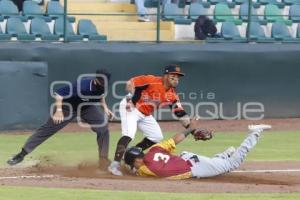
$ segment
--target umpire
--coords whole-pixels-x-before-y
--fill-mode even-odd
[[[110,120],[113,118],[113,114],[106,104],[104,96],[106,87],[105,88],[105,83],[107,83],[110,78],[110,74],[105,70],[97,70],[95,76],[91,77],[91,76],[82,78],[68,86],[62,87],[55,91],[55,113],[50,117],[46,123],[36,130],[34,134],[30,136],[19,153],[6,162],[11,166],[22,162],[25,156],[30,153],[37,147],[77,117],[90,125],[92,130],[97,133],[97,140],[99,155],[99,161],[102,166],[108,164],[109,135],[108,122],[103,113],[102,114],[95,104],[99,103]]]

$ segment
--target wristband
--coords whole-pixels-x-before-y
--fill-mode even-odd
[[[57,109],[56,110],[56,111],[60,111],[61,113],[62,109],[63,108],[59,108]]]

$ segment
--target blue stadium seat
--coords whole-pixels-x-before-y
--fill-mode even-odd
[[[289,19],[293,21],[294,22],[300,22],[300,4],[295,4],[290,6],[289,15]]]
[[[275,39],[276,40],[291,40],[293,39],[286,25],[282,22],[275,22],[274,24],[273,22],[271,33],[271,37]]]
[[[64,18],[62,17],[60,17],[55,20],[54,30],[54,34],[59,36],[60,37],[64,37]],[[73,30],[71,23],[68,20],[67,22],[66,31],[67,39],[71,41],[81,40],[84,38],[80,35],[76,35]]]
[[[251,22],[250,26],[250,30],[249,35],[251,40],[263,40],[267,39],[267,38],[264,31],[259,22]],[[249,24],[248,25],[249,27]]]
[[[41,38],[43,40],[59,40],[59,36],[51,34],[49,27],[45,21],[41,18],[35,18],[33,19],[32,19],[30,27],[30,33],[35,36]]]
[[[47,6],[47,10],[46,12],[50,17],[51,15],[52,19],[56,19],[62,17],[63,17],[64,12],[64,8],[63,7],[59,2],[60,1],[49,1]],[[71,23],[75,22],[75,17],[69,17],[68,15],[68,19]]]
[[[300,0],[283,0],[283,2],[287,5],[300,4]]]
[[[178,8],[177,4],[169,3],[170,4],[165,4],[163,12],[164,13],[163,18],[164,20],[173,21],[176,23],[174,24],[191,24],[192,20],[190,19],[185,18],[184,16],[181,16],[179,15],[183,15],[182,9]]]
[[[191,0],[190,4],[194,3],[198,3],[202,4],[204,8],[210,8],[211,4],[207,1],[199,0]]]
[[[248,20],[248,11],[249,7],[248,3],[245,3],[240,6],[239,14],[239,18],[245,22],[249,21]],[[255,8],[253,6],[252,8],[252,12],[251,21],[257,21],[255,22],[259,21],[259,17],[257,16],[257,12]]]
[[[12,1],[6,0],[1,0],[0,3],[0,14],[2,17],[3,18],[7,18],[11,16],[15,16],[19,15],[19,12],[17,7]]]
[[[17,37],[18,40],[34,40],[35,38],[35,36],[34,35],[30,35],[27,33],[24,25],[20,18],[13,17],[9,17],[11,18],[8,18],[6,28],[6,33],[12,36],[13,37]]]
[[[230,7],[228,8],[234,8],[235,6],[235,2],[231,1],[233,2],[229,2],[226,0],[208,0],[209,3],[213,5],[216,5],[222,3],[222,4],[226,4]]]
[[[82,35],[84,38],[88,38],[90,40],[99,40],[106,41],[107,39],[108,38],[104,35],[100,35],[97,30],[95,25],[93,24],[91,20],[84,19],[80,19],[78,23],[77,32],[78,35]]]
[[[259,3],[263,5],[271,4],[276,5],[280,8],[282,8],[286,5],[284,3],[280,2],[279,2],[276,0],[258,0]]]
[[[237,39],[242,39],[240,35],[240,33],[238,29],[234,23],[232,22],[223,22],[222,24],[221,31],[221,35],[224,39],[228,40]]]
[[[207,15],[208,13],[208,9],[203,7],[205,6],[201,5],[203,4],[197,3],[192,3],[191,5],[190,3],[189,14],[189,18],[193,20],[194,21],[201,15]]]
[[[10,35],[3,33],[2,29],[0,27],[0,40],[10,40]]]
[[[49,22],[51,21],[51,18],[47,16],[46,17],[44,12],[38,4],[37,2],[31,0],[27,0],[23,2],[23,14],[30,19],[34,18],[35,17],[43,18],[45,20]]]
[[[249,0],[233,0],[233,3],[234,1],[236,5],[241,5],[247,3],[245,4],[249,4]],[[260,3],[256,2],[252,2],[252,6],[255,8],[259,8],[260,7]]]

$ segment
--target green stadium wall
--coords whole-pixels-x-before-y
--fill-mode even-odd
[[[187,75],[180,80],[180,85],[177,89],[184,105],[189,113],[196,114],[205,119],[236,119],[245,118],[258,119],[263,117],[268,118],[291,118],[300,116],[300,44],[242,44],[238,43],[208,44],[180,44],[166,43],[162,44],[144,43],[15,43],[0,43],[0,81],[1,85],[0,100],[1,104],[0,125],[0,130],[35,128],[47,119],[49,107],[53,101],[49,92],[50,84],[54,81],[73,81],[81,74],[92,73],[99,68],[106,68],[112,73],[112,77],[109,94],[107,100],[110,106],[117,105],[121,97],[125,94],[124,85],[115,85],[117,97],[112,94],[112,84],[118,81],[127,81],[130,77],[142,74],[153,74],[160,75],[164,66],[171,63],[181,64],[183,70]],[[8,76],[10,67],[20,71],[22,66],[31,72],[26,74],[26,70],[21,70],[25,78],[20,81],[22,76]],[[172,119],[171,115],[165,111],[159,119]],[[34,65],[42,71],[42,76],[35,72]],[[10,80],[20,86],[16,88],[16,84],[11,84]],[[33,102],[32,96],[36,97]]]

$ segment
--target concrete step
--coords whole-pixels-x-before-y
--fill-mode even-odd
[[[122,22],[124,21],[119,22],[111,21],[113,22],[97,21],[93,21],[93,22],[100,30],[103,28],[107,29],[126,30],[156,30],[157,28],[157,23],[155,22],[134,22],[130,21]],[[174,27],[173,22],[161,22],[160,25],[160,29],[163,30],[173,30]]]
[[[96,16],[84,15],[71,15],[76,17],[76,21],[80,20],[81,19],[90,19],[90,20],[99,22],[100,21],[117,21],[115,22],[122,21],[128,21],[128,22],[132,21],[136,22],[138,21],[138,17],[136,16],[129,16],[109,15]]]
[[[108,29],[106,30],[102,30],[101,33],[107,35],[109,41],[156,41],[156,31],[152,30],[122,30]],[[174,36],[174,32],[173,32],[166,30],[162,30],[160,33],[160,39],[164,41],[173,41],[175,37]]]
[[[108,0],[67,0],[69,4],[70,3],[109,3],[112,1]],[[63,4],[64,2],[64,0],[60,0],[60,3]]]
[[[68,12],[71,13],[99,13],[97,14],[106,13],[136,13],[136,9],[135,5],[127,3],[82,3],[70,2],[72,3],[68,3]]]

